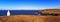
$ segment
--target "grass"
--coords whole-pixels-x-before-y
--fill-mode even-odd
[[[60,16],[37,16],[25,15],[21,15],[19,16],[0,16],[0,22],[60,22]]]

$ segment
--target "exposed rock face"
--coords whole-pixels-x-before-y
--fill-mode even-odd
[[[39,10],[39,14],[44,15],[49,15],[56,16],[60,16],[60,9],[47,9],[43,10]]]
[[[60,16],[0,16],[0,22],[60,22]]]

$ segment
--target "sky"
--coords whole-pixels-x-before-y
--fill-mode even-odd
[[[60,6],[60,0],[0,0],[0,10],[36,10],[41,9],[54,8],[59,8]]]

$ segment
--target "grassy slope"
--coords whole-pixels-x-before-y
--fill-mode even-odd
[[[20,15],[22,16],[0,16],[0,22],[60,22],[60,16],[33,16],[29,15],[31,16],[27,15],[29,16],[25,15],[26,16]]]

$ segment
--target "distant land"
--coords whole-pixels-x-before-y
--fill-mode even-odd
[[[46,9],[42,10],[39,10],[39,13],[42,15],[49,15],[56,16],[60,16],[60,9]]]

